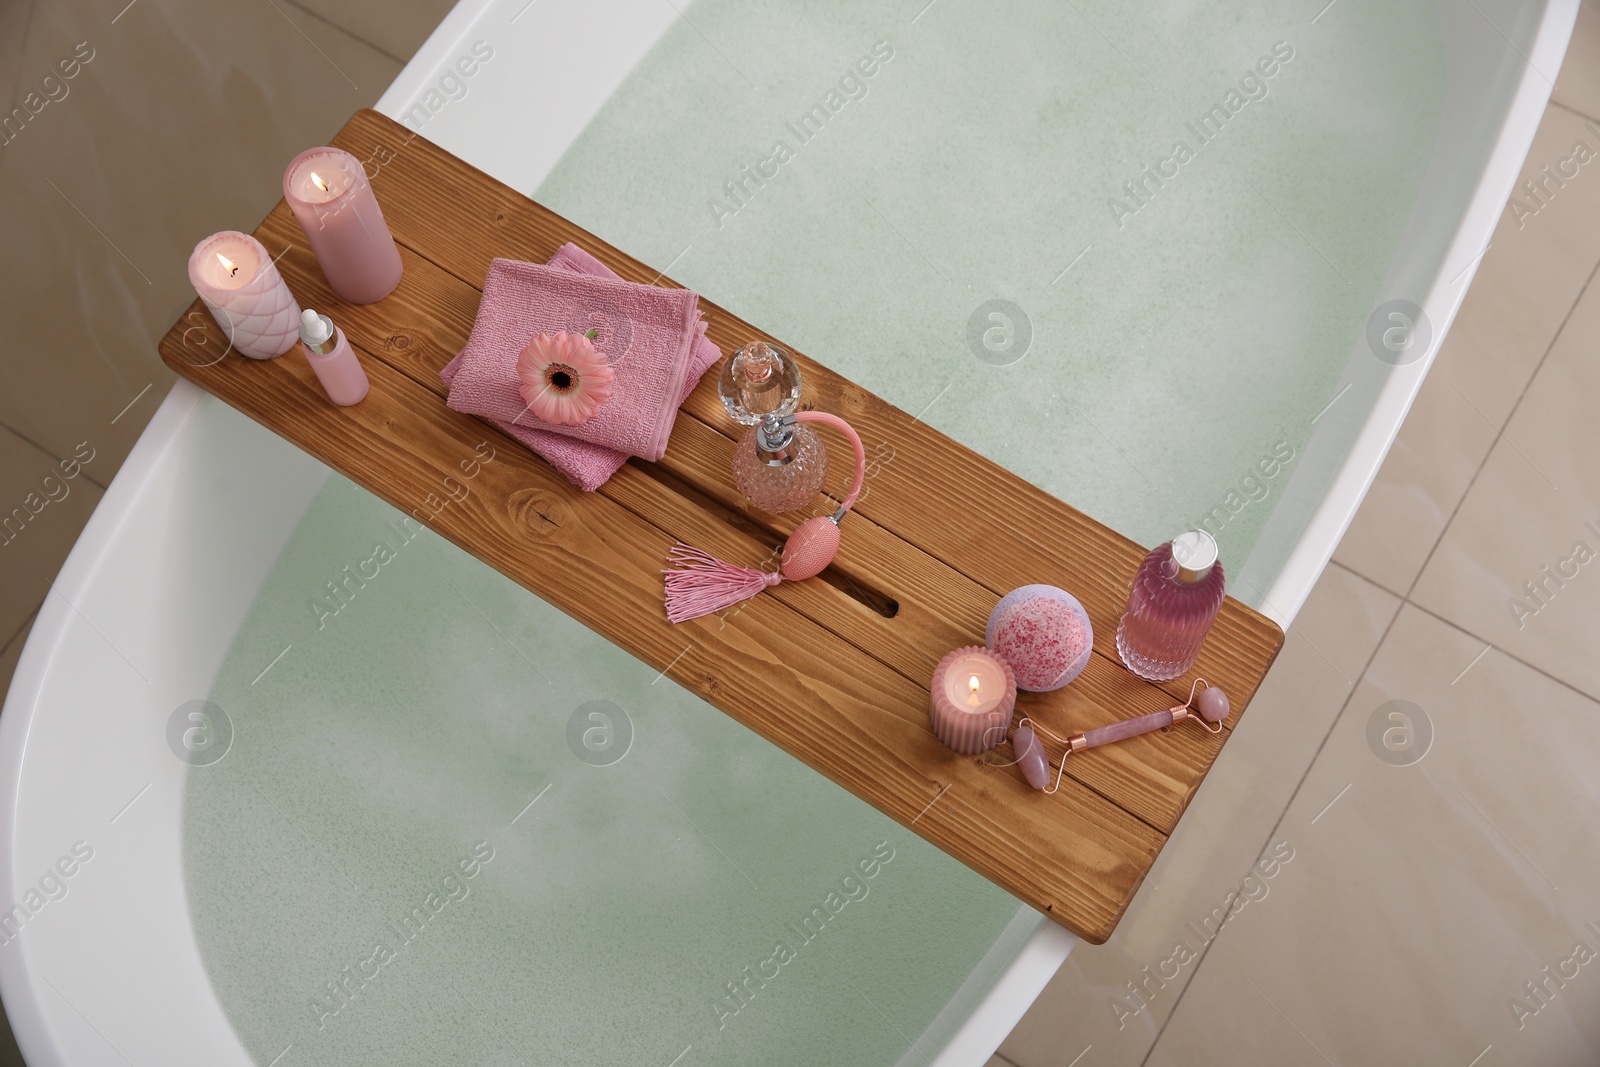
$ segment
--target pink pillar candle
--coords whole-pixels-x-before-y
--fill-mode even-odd
[[[975,755],[992,749],[1006,737],[1017,695],[1016,678],[1006,661],[983,647],[967,646],[951,651],[937,666],[931,684],[930,723],[935,734],[948,748],[965,755]]]
[[[402,261],[361,163],[347,152],[322,146],[304,151],[289,164],[284,177],[284,196],[300,224],[334,293],[351,304],[372,304],[395,290],[402,276]]]
[[[297,304],[265,248],[251,236],[235,231],[222,231],[199,242],[192,253],[187,267],[190,281],[229,340],[230,347],[249,358],[272,359],[289,350],[297,339],[301,313]]]

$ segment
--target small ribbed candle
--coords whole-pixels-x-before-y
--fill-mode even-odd
[[[955,649],[940,661],[934,673],[930,690],[930,724],[938,739],[952,750],[965,755],[975,755],[992,749],[1005,738],[1016,699],[1017,685],[1011,667],[1000,657],[980,645]]]

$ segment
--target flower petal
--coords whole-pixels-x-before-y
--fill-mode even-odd
[[[521,383],[519,392],[535,418],[553,425],[573,426],[587,422],[612,395],[616,373],[589,339],[580,334],[559,332],[535,335],[518,356],[517,367]],[[550,377],[557,368],[572,378],[572,385],[564,390],[554,387]]]

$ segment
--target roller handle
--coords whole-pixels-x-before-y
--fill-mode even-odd
[[[1133,718],[1090,730],[1078,736],[1082,738],[1082,745],[1071,745],[1072,752],[1081,748],[1090,748],[1122,740],[1169,726],[1175,720],[1172,708],[1149,713]]]

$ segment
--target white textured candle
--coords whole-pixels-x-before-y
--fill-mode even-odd
[[[251,236],[235,231],[222,231],[199,242],[187,263],[190,281],[229,340],[230,348],[252,359],[276,358],[292,347],[298,339],[301,310],[264,247]]]

